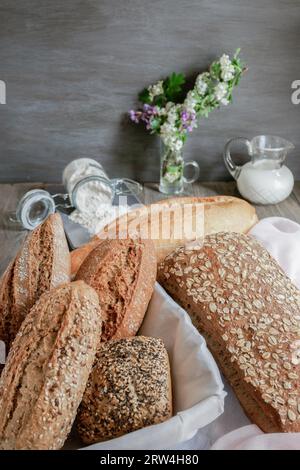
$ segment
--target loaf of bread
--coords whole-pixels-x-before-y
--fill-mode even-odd
[[[300,292],[283,272],[277,263],[259,243],[251,237],[235,233],[219,233],[205,237],[203,246],[197,245],[179,249],[165,259],[159,268],[159,281],[176,301],[188,311],[195,325],[206,338],[208,345],[225,375],[231,384],[250,419],[266,432],[300,432]]]
[[[70,256],[68,247],[64,232],[61,218],[59,214],[54,214],[49,216],[47,220],[30,233],[25,240],[15,259],[9,266],[3,275],[0,281],[0,339],[6,343],[7,348],[9,348],[22,322],[29,311],[41,294],[70,280]]]
[[[131,211],[110,224],[87,244],[71,252],[72,275],[74,276],[86,257],[103,239],[121,237],[126,238],[131,229],[136,229],[142,238],[148,238],[153,240],[158,263],[176,248],[182,246],[188,241],[199,238],[205,235],[222,231],[233,231],[246,234],[258,220],[254,207],[244,200],[230,196],[215,196],[213,197],[175,197],[157,202]]]
[[[169,362],[167,352],[161,340],[148,337],[138,336],[131,338],[110,341],[102,343],[97,355],[77,417],[77,428],[80,436],[86,445],[114,438],[147,426],[160,423],[172,417],[172,398]]]
[[[134,336],[137,332],[143,320],[149,302],[152,295],[156,278],[157,266],[152,240],[128,239],[122,240],[105,240],[95,248],[85,260],[77,274],[76,279],[81,279],[94,288],[98,292],[103,320],[102,335],[101,340],[106,341],[112,339]]]
[[[96,348],[101,328],[101,319],[98,298],[94,290],[80,281],[62,286],[42,295],[25,319],[12,345],[7,362],[0,378],[0,449],[57,449],[61,448],[70,430],[85,389],[95,356]]]

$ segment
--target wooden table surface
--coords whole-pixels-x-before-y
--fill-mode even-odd
[[[0,245],[1,249],[0,262],[0,275],[16,253],[18,248],[26,234],[26,231],[21,229],[10,221],[10,216],[15,209],[18,201],[22,195],[27,191],[34,188],[42,188],[47,190],[52,193],[62,192],[62,186],[58,185],[48,185],[32,183],[20,183],[16,184],[0,184]],[[296,182],[291,196],[280,204],[269,206],[256,206],[256,208],[259,219],[270,216],[279,216],[286,217],[300,223],[300,182]],[[237,191],[235,182],[199,182],[190,186],[189,191],[187,194],[197,196],[230,195],[239,196]],[[144,185],[143,202],[149,203],[169,197],[158,192],[157,184],[148,183]]]

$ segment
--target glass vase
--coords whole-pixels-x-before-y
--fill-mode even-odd
[[[189,184],[195,182],[199,176],[199,164],[195,161],[190,161],[184,162],[183,155],[183,150],[174,151],[171,148],[167,146],[161,141],[160,150],[161,155],[160,162],[160,178],[159,191],[167,195],[179,194],[183,192],[185,184]],[[184,175],[184,169],[189,166],[192,167],[194,171],[193,177],[187,179]]]

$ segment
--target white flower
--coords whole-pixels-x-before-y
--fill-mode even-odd
[[[219,82],[216,86],[214,92],[215,97],[217,101],[221,102],[225,97],[227,93],[227,84],[222,82]]]
[[[235,70],[235,69],[230,60],[228,55],[224,54],[223,54],[219,61],[221,66],[221,78],[226,82],[231,80],[234,78]]]
[[[167,115],[167,111],[165,107],[161,107],[163,108],[156,106],[158,113],[159,116],[165,116]]]
[[[233,79],[234,77],[234,72],[223,72],[222,70],[221,76],[224,81],[227,82]]]
[[[190,90],[187,94],[187,95],[186,99],[192,101],[196,101],[196,94],[194,90]]]
[[[167,103],[165,107],[165,108],[168,112],[174,105],[174,103],[170,101],[168,102]]]
[[[174,136],[173,137],[165,135],[162,134],[161,137],[165,145],[170,148],[170,150],[174,152],[178,152],[182,149],[183,143],[178,137]]]
[[[180,151],[182,149],[183,145],[183,144],[182,140],[178,139],[175,142],[174,140],[173,146],[176,151]]]
[[[176,127],[167,121],[161,126],[160,130],[160,134],[163,141],[165,145],[169,147],[173,152],[177,152],[181,150],[183,143],[181,139],[179,138],[177,133],[178,131]]]
[[[196,87],[197,91],[201,97],[202,96],[203,96],[207,89],[207,84],[204,79],[204,76],[207,74],[199,74],[196,80]]]
[[[148,87],[148,90],[150,97],[151,100],[156,96],[160,95],[164,93],[163,86],[163,80],[159,81],[155,84]]]
[[[190,91],[189,91],[185,100],[184,99],[183,107],[189,112],[195,112],[195,106],[197,105],[197,101],[195,92],[192,90]]]
[[[171,125],[175,125],[176,120],[178,119],[177,109],[175,106],[169,110],[167,116],[167,120]]]
[[[223,100],[222,98],[220,102],[222,102],[220,103],[226,106],[229,104],[229,100],[226,98],[223,98]]]
[[[174,126],[167,121],[161,126],[160,130],[161,134],[163,134],[167,136],[173,134],[176,130]]]
[[[227,68],[221,70],[221,77],[226,83],[234,78],[235,70],[233,66],[232,65],[228,67],[225,67]]]
[[[220,62],[221,68],[225,68],[229,65],[231,65],[231,62],[229,56],[227,54],[223,54],[220,59],[219,62]]]

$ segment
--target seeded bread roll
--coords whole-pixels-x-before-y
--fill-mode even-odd
[[[144,240],[138,239],[110,240],[105,240],[93,250],[83,263],[75,278],[83,280],[98,292],[103,320],[102,336],[100,340],[105,341],[112,339],[134,336],[137,332],[142,322],[154,288],[157,266],[154,247],[152,240]]]
[[[22,322],[29,311],[41,294],[70,280],[70,256],[68,247],[64,232],[61,218],[59,214],[54,214],[49,216],[47,220],[28,235],[15,259],[9,266],[0,280],[0,339],[6,343],[7,348],[9,348]]]
[[[219,363],[222,370],[234,389],[249,418],[266,432],[300,432],[300,292],[283,272],[277,263],[261,245],[254,239],[241,234],[231,233],[219,233],[205,237],[203,247],[181,248],[166,258],[159,268],[159,281],[176,301],[188,311],[196,327],[203,333],[212,352]]]
[[[77,417],[77,429],[84,443],[89,444],[111,439],[147,426],[160,423],[172,417],[172,398],[169,362],[167,352],[161,340],[148,337],[138,336],[133,338],[110,341],[102,344],[98,352]]]
[[[57,449],[61,448],[70,430],[83,394],[94,359],[101,326],[98,297],[94,290],[81,281],[78,281],[53,290],[41,297],[26,317],[14,341],[0,380],[0,449]]]

